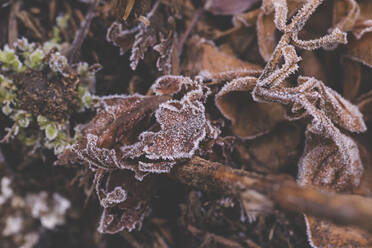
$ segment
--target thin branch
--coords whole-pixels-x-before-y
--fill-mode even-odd
[[[372,233],[372,199],[365,197],[354,195],[332,194],[321,192],[314,189],[299,187],[293,179],[287,175],[271,175],[265,176],[254,173],[232,168],[216,162],[212,162],[199,157],[195,157],[188,162],[176,166],[171,172],[170,176],[180,182],[197,188],[206,191],[211,191],[235,197],[243,201],[250,200],[243,197],[248,192],[254,192],[266,200],[271,201],[272,205],[291,211],[297,212],[328,220],[336,224],[343,225],[354,225]],[[266,207],[271,204],[265,204]]]

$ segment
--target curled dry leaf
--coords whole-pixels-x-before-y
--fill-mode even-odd
[[[256,4],[260,2],[260,0],[234,0],[227,2],[223,0],[207,0],[204,6],[205,9],[209,11],[215,15],[233,15],[241,13],[247,10]]]
[[[120,54],[122,55],[131,48],[135,38],[136,30],[128,30],[122,23],[114,21],[108,29],[107,32],[106,36],[106,40],[113,43],[116,46],[120,47]]]
[[[120,47],[120,53],[123,54],[131,48],[130,64],[131,68],[135,71],[139,62],[144,59],[145,53],[151,48],[160,53],[157,63],[157,68],[167,74],[168,74],[173,70],[172,66],[177,67],[177,57],[176,44],[177,42],[175,30],[175,22],[173,17],[170,17],[164,20],[164,16],[157,13],[160,3],[159,1],[155,2],[151,10],[149,7],[152,1],[145,0],[135,1],[134,10],[138,9],[142,16],[137,16],[138,20],[130,22],[122,23],[117,21],[113,23],[108,30],[106,37],[107,41],[111,42],[115,45]],[[128,6],[131,4],[126,5],[118,0],[120,6]],[[120,8],[119,11],[123,16],[121,17],[129,17],[125,14],[121,13]],[[146,15],[142,14],[146,10]]]
[[[306,135],[306,144],[304,153],[300,161],[299,168],[298,183],[303,186],[313,187],[330,192],[352,193],[358,189],[363,173],[363,167],[358,148],[356,143],[350,138],[345,136],[350,145],[350,149],[351,163],[345,163],[343,156],[338,148],[332,140],[326,139],[320,136],[314,135],[308,132]],[[305,216],[310,243],[314,247],[370,247],[372,243],[370,235],[361,230],[351,227],[339,227],[326,221],[314,218],[309,216]]]
[[[302,59],[299,64],[300,70],[302,75],[310,77],[315,77],[321,81],[326,80],[326,71],[324,67],[325,67],[323,62],[313,51],[309,51],[305,50],[301,52],[301,55]]]
[[[262,57],[266,62],[270,60],[271,55],[273,52],[277,42],[275,34],[276,34],[276,28],[274,22],[274,15],[273,13],[268,15],[266,15],[264,11],[261,11],[258,16],[257,18],[257,22],[256,26],[258,43],[259,51]]]
[[[104,209],[99,224],[98,231],[102,233],[114,234],[125,229],[131,231],[136,228],[140,229],[144,218],[150,211],[149,202],[156,187],[154,178],[148,177],[141,182],[134,179],[133,175],[127,171],[117,170],[110,172],[104,172],[100,170],[96,174],[95,180],[96,186],[96,192],[100,201],[101,205]]]
[[[303,129],[295,125],[279,125],[269,134],[261,137],[249,142],[248,146],[244,152],[248,153],[251,157],[250,164],[255,170],[267,173],[279,173],[285,171],[297,163],[302,151],[302,143]]]
[[[355,0],[344,0],[340,1],[336,1],[334,4],[333,9],[333,26],[338,28],[343,31],[348,31],[352,30],[355,24],[355,23],[359,16],[360,12],[360,8],[358,4]]]
[[[372,5],[371,1],[367,1],[363,0],[365,1],[359,1],[358,3],[360,7],[360,12],[359,17],[356,22],[354,26],[352,31],[354,36],[358,39],[362,38],[364,34],[371,32],[372,32]]]
[[[294,46],[307,50],[330,47],[338,43],[346,43],[346,34],[336,27],[331,33],[315,40],[300,40],[297,33],[302,30],[308,18],[323,1],[319,0],[308,0],[287,25],[287,18],[288,10],[285,1],[264,1],[263,9],[267,11],[274,10],[275,14],[274,21],[276,28],[284,33],[273,52],[262,74],[258,79],[252,92],[253,100],[265,102],[277,102],[287,105],[290,109],[291,119],[298,119],[307,115],[313,117],[307,127],[305,152],[299,163],[299,170],[298,181],[300,185],[314,187],[335,192],[345,192],[352,193],[359,185],[363,172],[363,167],[357,145],[351,138],[342,133],[339,129],[354,132],[362,132],[367,129],[358,108],[340,96],[337,92],[326,86],[320,81],[314,78],[301,76],[298,79],[298,87],[290,87],[284,80],[298,69],[298,63],[301,59],[296,53]],[[351,247],[350,244],[355,244],[362,247],[369,242],[361,232],[356,231],[357,235],[345,233],[340,241],[337,236],[338,230],[324,222],[306,217],[310,243],[315,247]],[[345,23],[341,25],[344,29],[348,24]],[[290,41],[295,46],[289,45]],[[283,57],[284,63],[280,64]]]
[[[354,39],[345,47],[344,56],[345,56],[349,58],[358,62],[360,62],[367,66],[372,67],[372,33],[366,33],[360,40]]]
[[[171,161],[182,158],[190,158],[199,147],[200,142],[207,137],[214,139],[217,138],[219,131],[210,124],[205,115],[205,109],[202,101],[206,96],[201,86],[194,82],[190,87],[197,87],[190,91],[180,100],[170,100],[160,105],[155,115],[157,121],[160,125],[160,131],[156,132],[147,131],[140,134],[140,141],[130,146],[124,146],[120,149],[129,158],[136,158],[143,156],[151,160],[161,160]],[[184,83],[183,80],[174,81],[175,83],[186,84],[191,81],[187,78]],[[163,80],[156,82],[160,85]]]
[[[306,135],[306,144],[304,153],[299,163],[298,183],[302,186],[316,187],[327,191],[334,192],[352,193],[359,185],[363,172],[363,166],[360,158],[357,144],[350,138],[344,135],[344,142],[349,144],[349,152],[348,154],[350,163],[345,162],[344,156],[333,140],[324,138],[324,137],[307,132]]]
[[[228,71],[245,69],[258,70],[262,69],[261,66],[241,60],[222,52],[211,42],[195,37],[189,42],[190,52],[189,50],[187,55],[186,62],[184,66],[184,70],[188,71],[192,75],[198,75],[201,71],[206,71],[212,74],[217,73]]]
[[[101,98],[102,106],[95,118],[88,123],[81,131],[82,137],[79,143],[73,145],[63,154],[59,158],[59,164],[83,161],[87,162],[92,169],[100,168],[108,170],[121,168],[131,170],[135,172],[138,179],[142,179],[145,174],[139,171],[136,163],[132,163],[121,161],[122,154],[116,144],[128,144],[132,143],[137,139],[137,135],[142,131],[141,128],[146,128],[154,112],[161,103],[166,101],[170,98],[166,96],[146,96],[134,95],[132,96],[114,96]]]
[[[369,92],[363,95],[356,100],[357,104],[358,107],[363,114],[364,120],[370,122],[372,119],[372,91],[369,91]]]
[[[76,162],[82,161],[88,164],[96,174],[96,188],[101,204],[104,209],[98,231],[106,233],[117,233],[125,228],[130,231],[136,227],[140,227],[143,219],[149,209],[148,202],[152,194],[148,188],[155,189],[151,177],[146,175],[153,173],[168,173],[178,160],[190,158],[198,151],[200,143],[206,139],[216,139],[220,131],[207,120],[203,103],[210,92],[199,79],[193,81],[189,78],[170,76],[164,76],[156,81],[153,88],[157,96],[146,96],[138,95],[101,97],[101,106],[95,118],[81,130],[82,137],[79,143],[73,145],[63,154],[59,158],[59,163]],[[169,95],[183,93],[181,100],[172,100]],[[155,115],[157,123],[153,122],[153,115]]]
[[[250,94],[256,83],[257,79],[251,76],[247,76],[242,78],[238,78],[225,85],[216,96],[215,99],[216,105],[225,118],[229,119],[232,123],[232,130],[234,134],[240,137],[248,139],[252,139],[262,135],[268,132],[276,126],[280,122],[285,121],[285,110],[281,105],[274,103],[258,103],[254,102]]]
[[[343,71],[343,77],[342,81],[343,89],[343,95],[346,99],[350,100],[356,97],[359,91],[361,80],[362,75],[361,68],[361,64],[357,62],[348,59],[344,59],[340,62],[342,63]]]

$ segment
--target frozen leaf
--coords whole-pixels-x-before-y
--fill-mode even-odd
[[[207,0],[204,6],[205,9],[209,11],[215,15],[233,15],[241,13],[247,10],[252,7],[256,4],[260,2],[260,0],[234,0],[227,2],[223,0]]]
[[[356,228],[348,227],[340,227],[325,221],[311,217],[306,216],[305,219],[307,227],[307,232],[309,239],[310,245],[314,248],[336,247],[355,248],[363,248],[372,246],[372,241],[369,234],[362,230]]]
[[[155,173],[169,173],[171,169],[176,163],[175,161],[163,162],[152,162],[148,163],[139,161],[139,165],[138,166],[140,171],[144,172]]]
[[[357,3],[360,7],[360,12],[359,16],[354,25],[352,31],[354,36],[358,39],[362,38],[364,34],[368,33],[372,31],[372,5],[371,1],[361,1]]]
[[[331,192],[353,193],[359,187],[363,172],[363,167],[358,148],[355,142],[349,137],[344,137],[345,143],[350,143],[349,151],[350,155],[350,162],[346,163],[341,152],[332,140],[328,140],[316,135],[307,133],[306,144],[304,153],[300,161],[299,168],[298,183],[303,186],[313,187]],[[372,243],[372,241],[364,231],[350,227],[339,227],[333,224],[309,216],[305,216],[309,240],[313,247],[369,247]]]
[[[367,33],[372,32],[372,19],[368,19],[368,20],[359,21],[358,20],[354,26],[353,30],[353,34],[357,39],[361,39],[363,35]]]
[[[120,54],[122,55],[131,48],[132,44],[133,44],[135,35],[137,30],[129,30],[125,29],[124,24],[123,24],[119,22],[113,22],[109,28],[108,28],[106,36],[106,40],[113,43],[116,46],[120,47]]]
[[[95,181],[97,194],[99,197],[101,204],[104,208],[98,229],[99,232],[104,233],[113,234],[126,229],[130,231],[141,228],[143,219],[150,212],[149,202],[155,189],[154,180],[149,177],[140,182],[134,179],[130,172],[124,171],[116,171],[109,173],[97,172]]]
[[[349,159],[345,160],[345,156],[336,144],[332,140],[306,132],[306,144],[304,153],[299,163],[298,183],[302,186],[315,187],[332,192],[337,192],[352,193],[359,185],[361,177],[363,173],[363,166],[359,154],[358,148],[355,142],[350,138],[342,134],[344,142],[348,147],[347,155]]]
[[[300,48],[307,50],[312,50],[317,49],[321,47],[326,48],[333,47],[331,46],[338,43],[345,44],[347,43],[347,37],[346,33],[342,32],[339,28],[335,28],[331,33],[322,37],[318,39],[310,40],[306,40],[306,41],[298,39],[297,33],[293,33],[292,36],[292,41],[294,45]]]
[[[181,76],[174,76],[168,75],[170,76],[163,76],[157,79],[151,88],[156,95],[173,95],[178,93],[183,89],[181,88],[186,88],[192,85],[194,83],[193,82],[190,78]]]
[[[95,118],[83,128],[82,133],[83,136],[79,143],[71,146],[64,154],[60,155],[59,160],[60,164],[71,162],[76,162],[80,160],[88,162],[92,166],[97,168],[112,169],[117,168],[128,169],[136,172],[139,179],[143,178],[145,173],[138,171],[136,163],[132,163],[125,161],[121,161],[121,153],[117,144],[129,144],[134,142],[141,131],[140,127],[148,122],[160,103],[164,102],[170,98],[167,96],[150,96],[148,97],[137,95],[131,96],[115,96],[105,97],[101,99],[101,106]]]
[[[159,71],[161,71],[165,74],[176,74],[178,71],[178,52],[177,47],[178,41],[176,33],[174,32],[175,26],[175,21],[172,17],[168,18],[168,22],[172,24],[169,32],[166,37],[163,33],[160,33],[160,43],[156,45],[152,48],[160,54],[156,64]]]
[[[146,158],[153,160],[162,159],[169,160],[173,160],[181,158],[190,158],[198,148],[200,142],[207,136],[207,127],[208,123],[205,114],[205,110],[203,105],[198,98],[202,97],[203,93],[197,90],[190,92],[179,101],[175,100],[171,100],[160,105],[155,115],[157,121],[160,125],[161,130],[158,132],[143,132],[140,137],[141,141],[138,144],[131,147],[122,147],[122,153],[137,156],[141,154],[135,151],[141,150],[145,154]]]
[[[133,71],[134,70],[135,70],[140,60],[144,58],[145,53],[148,49],[148,48],[153,46],[157,43],[156,31],[151,27],[143,24],[139,31],[135,36],[135,40],[131,51],[130,61],[130,65]]]
[[[342,0],[340,1],[335,1],[333,8],[333,25],[343,31],[349,31],[353,28],[355,23],[359,16],[360,12],[360,8],[358,4],[355,0]]]
[[[239,78],[233,80],[224,86],[216,96],[215,101],[216,101],[216,105],[223,115],[232,122],[232,131],[237,135],[244,138],[251,139],[264,134],[268,132],[280,122],[285,120],[285,111],[283,107],[274,103],[257,103],[252,100],[250,93],[254,88],[257,78],[248,76],[247,77]]]

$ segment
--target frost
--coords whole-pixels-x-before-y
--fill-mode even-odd
[[[359,154],[358,148],[355,142],[350,138],[344,135],[340,137],[343,141],[343,144],[347,145],[344,150],[339,149],[335,142],[329,139],[306,132],[306,144],[304,153],[299,163],[298,183],[303,186],[313,186],[330,191],[343,192],[351,192],[358,187],[363,171],[363,166]],[[348,156],[348,160],[344,160],[345,152]]]
[[[49,60],[49,65],[52,71],[61,73],[63,76],[67,77],[70,75],[68,65],[67,58],[59,53],[60,52],[56,52],[52,54],[51,53]]]
[[[201,140],[203,140],[206,134],[206,122],[204,106],[199,102],[189,102],[189,99],[185,97],[180,101],[172,100],[160,105],[158,110],[156,112],[156,118],[161,127],[161,131],[156,133],[150,132],[146,132],[142,133],[141,138],[145,144],[144,149],[147,158],[152,159],[168,159],[173,160],[179,158],[190,158],[195,152],[198,147]]]
[[[146,51],[147,51],[149,47],[151,47],[155,45],[157,41],[156,34],[155,30],[151,27],[144,25],[146,24],[141,23],[141,27],[138,32],[135,36],[135,41],[131,50],[130,63],[132,70],[135,70],[139,62],[139,61],[143,59]]]
[[[140,182],[133,178],[131,174],[126,171],[118,171],[114,173],[97,173],[95,179],[96,187],[96,191],[101,203],[104,208],[99,225],[98,230],[99,232],[113,234],[126,229],[131,232],[136,227],[140,229],[142,224],[143,218],[149,213],[150,209],[148,205],[148,202],[151,198],[154,187],[154,181],[150,178],[145,178],[143,182]],[[125,192],[136,192],[128,194]]]
[[[182,89],[183,87],[187,88],[193,84],[193,82],[190,78],[181,76],[166,75],[166,76],[159,77],[152,86],[151,88],[156,95],[173,95],[179,93]]]
[[[161,71],[165,74],[170,74],[172,71],[172,65],[174,64],[172,60],[174,60],[175,56],[178,56],[178,54],[174,54],[178,51],[176,50],[177,42],[177,37],[175,32],[171,32],[176,28],[171,26],[170,30],[171,30],[167,36],[166,36],[161,33],[160,34],[160,43],[154,46],[153,49],[158,52],[159,52],[160,56],[158,59],[156,64],[159,71]],[[171,24],[172,22],[175,26],[175,21],[171,19]]]

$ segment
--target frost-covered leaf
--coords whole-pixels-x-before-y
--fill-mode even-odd
[[[175,27],[175,21],[173,18],[169,18],[168,22],[172,24],[169,32],[166,37],[163,33],[160,33],[160,39],[159,43],[152,48],[159,53],[159,57],[157,60],[156,65],[159,71],[161,71],[165,74],[173,74],[178,73],[178,53],[177,46],[178,42],[177,35],[174,31]]]
[[[316,187],[325,190],[332,192],[338,192],[351,193],[359,186],[360,180],[363,173],[363,166],[361,161],[357,144],[350,138],[342,134],[345,146],[348,146],[348,160],[343,159],[345,156],[333,140],[306,132],[306,144],[304,153],[299,163],[298,183],[302,186]]]
[[[168,76],[163,76],[157,79],[151,88],[156,95],[173,95],[178,93],[183,89],[181,88],[186,88],[190,87],[193,83],[193,82],[190,78],[181,76],[176,76],[166,75]]]
[[[119,47],[120,47],[120,54],[122,55],[131,48],[132,45],[134,41],[135,33],[136,35],[135,30],[127,30],[122,23],[118,22],[113,22],[109,28],[108,28],[106,36],[106,40],[113,43],[115,45]]]
[[[355,23],[359,16],[360,12],[360,8],[358,3],[354,0],[340,0],[342,1],[337,1],[334,3],[333,10],[333,25],[343,31],[350,31],[354,27]]]
[[[358,39],[362,38],[366,33],[372,32],[372,5],[371,1],[359,1],[358,4],[360,7],[360,12],[359,16],[354,25],[352,31],[353,35]]]
[[[180,100],[170,100],[160,105],[158,110],[156,112],[156,119],[160,126],[161,130],[158,132],[154,132],[148,131],[141,134],[139,143],[132,146],[122,147],[123,154],[127,154],[131,157],[137,157],[143,154],[149,159],[156,160],[158,159],[173,160],[181,158],[190,158],[198,148],[201,141],[206,137],[207,133],[208,121],[205,115],[205,109],[202,103],[199,99],[203,97],[203,93],[201,89],[197,90],[191,91]]]
[[[299,168],[298,183],[303,186],[312,187],[330,192],[349,193],[355,192],[359,186],[363,173],[363,167],[358,148],[356,143],[350,138],[345,136],[344,139],[345,143],[349,143],[348,152],[350,157],[349,161],[345,161],[344,157],[339,148],[333,141],[307,132],[306,137],[306,144],[304,153],[299,164]],[[364,231],[350,227],[339,227],[326,221],[320,220],[309,216],[305,216],[309,241],[313,247],[369,247],[372,243],[372,239]]]
[[[135,70],[139,62],[139,61],[143,59],[146,51],[151,47],[155,45],[157,41],[156,31],[150,26],[147,26],[143,24],[139,27],[141,27],[138,32],[135,36],[135,40],[134,42],[131,50],[130,63],[132,70]]]
[[[105,97],[101,99],[101,106],[96,117],[87,124],[82,130],[82,138],[79,143],[73,145],[63,154],[59,158],[61,164],[71,162],[76,162],[80,160],[88,162],[91,166],[101,168],[111,169],[118,168],[124,168],[135,171],[139,179],[143,177],[144,173],[138,172],[136,163],[124,162],[120,160],[122,155],[117,144],[128,144],[132,143],[137,139],[137,135],[142,131],[140,127],[146,128],[146,124],[149,120],[160,103],[164,102],[170,98],[167,96],[149,96],[149,97],[137,95],[131,96],[115,96]]]
[[[306,215],[305,219],[307,227],[307,232],[309,239],[309,244],[314,248],[336,247],[355,248],[364,248],[372,246],[372,240],[369,233],[357,228],[347,227],[340,227],[325,221],[311,217],[307,216]]]
[[[149,202],[155,189],[155,181],[151,177],[146,178],[141,182],[137,181],[131,174],[131,172],[119,170],[109,173],[101,172],[97,172],[95,180],[97,194],[104,209],[99,224],[98,231],[102,233],[114,234],[125,229],[129,231],[141,228],[143,219],[150,211]]]

